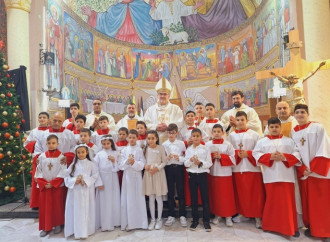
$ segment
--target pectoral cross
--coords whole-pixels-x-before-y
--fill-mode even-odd
[[[52,167],[53,167],[52,163],[50,163],[47,165],[50,171],[51,171]]]
[[[303,136],[300,140],[300,141],[302,145],[303,147],[306,140],[305,140]]]
[[[241,143],[237,146],[239,146],[239,150],[242,150],[243,144]]]

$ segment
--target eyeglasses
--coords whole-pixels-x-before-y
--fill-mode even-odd
[[[167,132],[168,134],[173,135],[177,133],[178,132]]]
[[[101,103],[93,103],[93,105],[101,105]]]

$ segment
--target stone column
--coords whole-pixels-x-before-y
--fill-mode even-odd
[[[307,62],[311,62],[330,59],[330,27],[329,29],[330,21],[330,11],[329,0],[320,0],[314,1],[306,0],[302,0],[302,16],[296,16],[303,19],[304,37],[304,43],[306,58]],[[330,70],[321,70],[315,74],[312,78],[308,79],[304,84],[305,96],[310,109],[310,119],[322,123],[326,129],[328,134],[330,134],[330,112],[328,99],[330,91]]]
[[[29,16],[31,4],[31,0],[4,0],[6,6],[7,16],[7,40],[8,60],[8,64],[11,69],[17,69],[21,64],[27,67],[26,73],[27,81],[28,93],[30,93],[30,68],[29,45]]]

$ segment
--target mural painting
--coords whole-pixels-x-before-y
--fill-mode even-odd
[[[216,75],[216,57],[215,44],[212,44],[204,46],[190,49],[177,50],[175,51],[176,65],[179,74],[182,81],[187,80],[200,79],[204,78],[208,78]]]
[[[93,35],[72,18],[70,17],[68,13],[64,12],[64,43],[65,41],[64,50],[64,55],[66,59],[82,67],[91,71],[94,71],[93,65],[94,67],[93,60],[94,59],[93,52]]]
[[[78,93],[79,87],[79,78],[76,77],[69,74],[65,73],[65,79],[64,84],[61,90],[61,98],[64,99],[69,99],[74,101],[75,102],[79,102],[79,97]]]
[[[290,30],[291,26],[290,23],[290,6],[289,1],[279,0],[277,2],[279,21],[279,30],[280,36],[284,36],[287,35]],[[283,38],[279,38],[279,45],[281,49],[281,65],[285,67],[286,62],[289,61],[289,56],[290,52],[284,53],[286,49],[285,50],[284,40]]]
[[[126,79],[130,79],[132,77],[131,54],[130,48],[124,46],[114,45],[108,42],[97,37],[96,36],[94,46],[94,54],[95,60],[94,60],[96,72],[110,76],[122,78]]]
[[[228,39],[222,41],[217,43],[217,66],[219,75],[223,75],[246,67],[254,63],[255,61],[253,45],[252,28],[249,24],[249,26],[242,30],[237,34]]]
[[[125,114],[126,106],[133,100],[132,91],[130,90],[117,88],[103,85],[99,85],[95,83],[82,80],[80,80],[80,88],[81,92],[80,97],[83,113],[89,113],[93,111],[92,103],[95,98],[101,98],[103,102],[103,110],[108,113],[113,114]]]
[[[183,99],[183,104],[184,114],[188,111],[194,111],[194,104],[198,102],[202,102],[205,106],[207,103],[213,103],[216,107],[217,110],[219,107],[217,97],[217,89],[213,87],[207,86],[206,87],[202,87],[186,89],[183,91],[184,101]]]
[[[155,50],[148,50],[138,49],[132,48],[133,68],[133,78],[137,80],[146,81],[152,81],[157,82],[160,78],[164,77],[168,79],[172,69],[173,65],[172,59],[173,57],[173,52],[162,52]]]
[[[129,0],[106,1],[65,0],[69,7],[74,11],[92,27],[98,31],[112,38],[132,43],[154,45],[174,44],[200,41],[220,35],[232,29],[242,23],[255,12],[256,8],[260,5],[261,0],[250,0],[246,1],[234,0],[228,1],[206,0],[201,1],[197,0]]]
[[[49,0],[47,7],[46,28],[47,40],[47,51],[54,53],[54,65],[46,65],[47,79],[47,84],[52,89],[56,88],[57,91],[60,91],[63,85],[63,34],[62,11],[58,4],[54,0]]]
[[[256,36],[255,45],[254,45],[256,60],[258,60],[270,51],[278,42],[277,28],[276,15],[276,1],[268,1],[267,5],[265,5],[263,10],[254,21],[254,29]]]
[[[250,79],[227,84],[223,84],[219,87],[220,89],[220,109],[224,111],[230,109],[233,105],[231,96],[231,92],[235,90],[239,90],[243,92],[245,97],[243,102],[250,107],[256,107],[266,105],[268,102],[268,96],[269,82],[265,80],[260,81],[255,79],[255,77],[248,78]]]

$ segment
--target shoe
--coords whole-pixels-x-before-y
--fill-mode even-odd
[[[324,238],[323,242],[330,242],[330,238]]]
[[[193,231],[195,231],[197,227],[199,224],[198,220],[197,222],[195,221],[193,221],[189,229]]]
[[[40,233],[40,237],[46,237],[44,236],[48,235],[49,232],[44,230],[43,229]]]
[[[300,237],[300,232],[299,231],[295,231],[295,233],[292,237],[296,238]]]
[[[207,223],[204,223],[204,228],[206,232],[211,232],[211,230],[212,230],[210,225],[207,221]]]
[[[129,232],[130,230],[128,226],[128,224],[125,229],[126,232]]]
[[[257,229],[261,229],[262,227],[262,225],[261,218],[255,218],[256,226]]]
[[[54,230],[54,234],[58,234],[61,233],[62,229],[61,230],[61,226],[56,226]]]
[[[182,216],[180,218],[180,223],[182,227],[187,227],[187,222],[186,217]]]
[[[165,226],[170,226],[175,222],[175,218],[171,216],[169,216],[165,223]]]
[[[212,219],[212,223],[215,225],[219,224],[219,218],[221,218],[217,216],[216,215],[214,219]]]
[[[311,238],[312,236],[309,228],[307,228],[304,233],[305,236]]]
[[[156,222],[156,220],[154,219],[152,219],[148,227],[148,230],[154,230]]]
[[[162,228],[163,224],[162,218],[161,218],[157,219],[157,221],[155,227],[156,230],[160,230]]]
[[[230,217],[226,217],[226,226],[228,227],[232,227],[233,225],[232,218]]]

